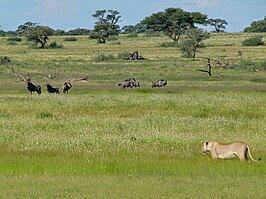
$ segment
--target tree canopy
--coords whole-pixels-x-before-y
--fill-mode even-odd
[[[195,26],[195,24],[205,24],[207,17],[208,16],[199,12],[187,12],[183,10],[180,8],[168,8],[164,10],[166,11],[155,13],[141,21],[141,24],[146,25],[148,29],[165,33],[167,35],[173,40],[177,42],[179,41],[180,35],[184,33],[187,29],[196,27]]]
[[[36,43],[37,46],[38,42],[41,46],[41,48],[45,48],[45,44],[46,45],[49,38],[48,37],[54,34],[54,30],[47,26],[40,26],[39,24],[30,22],[26,22],[25,24],[19,26],[16,32],[20,35],[26,37],[28,41],[32,41]]]
[[[139,23],[135,25],[126,25],[122,27],[121,32],[121,33],[128,34],[137,34],[146,32],[146,26]]]
[[[211,25],[209,26],[214,26],[216,32],[218,33],[222,31],[222,29],[226,29],[225,26],[225,25],[229,24],[225,21],[227,20],[221,19],[213,19],[211,18],[207,20],[207,24]]]
[[[95,30],[91,31],[90,36],[92,39],[97,39],[99,43],[105,43],[107,38],[112,35],[118,35],[120,26],[119,27],[118,23],[121,17],[119,12],[114,10],[98,10],[91,16],[93,17],[97,20],[95,23],[94,29]]]
[[[253,21],[250,26],[250,27],[245,28],[244,31],[245,32],[266,32],[266,15],[263,20]]]
[[[194,58],[195,58],[196,52],[198,48],[200,48],[204,47],[203,40],[207,39],[210,37],[210,33],[207,32],[202,29],[198,28],[192,28],[188,30],[187,29],[185,39],[183,40],[179,46],[181,51],[185,57]]]

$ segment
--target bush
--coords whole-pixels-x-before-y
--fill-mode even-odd
[[[64,41],[71,41],[69,42],[73,41],[77,41],[77,38],[75,37],[66,37],[65,36]]]
[[[97,53],[96,51],[96,54],[94,58],[94,61],[102,61],[113,60],[116,58],[112,55],[107,55],[98,51]]]
[[[8,41],[21,42],[22,40],[22,38],[18,37],[9,37],[11,38],[7,38],[7,42]]]
[[[266,61],[255,62],[247,60],[243,60],[239,63],[238,67],[243,70],[250,71],[261,71],[259,70],[265,71],[266,67]]]
[[[48,45],[47,46],[46,48],[50,49],[63,48],[63,45],[61,44],[57,44],[57,42],[55,41],[53,42]]]
[[[54,115],[49,112],[41,112],[41,113],[37,115],[38,120],[39,119],[50,118],[54,117],[52,116]]]
[[[38,47],[36,43],[37,42],[31,41],[27,41],[25,44],[29,46],[29,48],[36,49],[38,49]]]
[[[262,40],[262,36],[253,36],[255,37],[251,37],[243,41],[242,44],[244,46],[254,46],[265,45],[265,44]]]
[[[0,56],[0,64],[7,64],[11,62],[11,59],[7,56]]]
[[[128,52],[120,52],[119,54],[118,52],[117,59],[120,60],[128,60],[129,56],[130,58],[130,53]]]
[[[179,48],[182,53],[183,57],[190,58],[194,58],[195,56],[196,51],[195,44],[196,46],[195,42],[189,39],[187,40],[185,40],[181,42],[180,41]]]

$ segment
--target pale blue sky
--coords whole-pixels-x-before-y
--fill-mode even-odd
[[[43,0],[0,0],[0,24],[3,30],[16,30],[18,26],[28,21],[40,23],[42,25],[47,25],[54,29],[62,29],[67,30],[77,28],[84,28],[93,29],[94,21],[91,16],[97,9],[113,9],[121,12],[121,19],[120,26],[132,24],[133,25],[137,23],[141,20],[155,12],[162,11],[166,8],[171,7],[179,7],[187,11],[198,11],[207,15],[211,18],[218,18],[225,19],[228,23],[226,31],[231,32],[237,32],[242,31],[245,27],[249,26],[252,21],[263,19],[266,14],[266,0],[135,0],[131,1],[121,0]]]

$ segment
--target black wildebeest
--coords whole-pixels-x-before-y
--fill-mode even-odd
[[[122,86],[125,90],[126,87],[134,88],[132,87],[139,87],[140,85],[138,81],[135,80],[137,79],[131,78],[128,79],[123,81],[119,84],[118,85],[118,86]]]
[[[167,85],[167,81],[165,80],[159,80],[153,83],[152,84],[152,88],[157,87],[162,87]]]
[[[29,79],[27,82],[27,87],[28,91],[32,94],[32,92],[37,92],[40,96],[41,92],[41,87],[42,86],[38,85],[33,84]]]
[[[59,94],[59,88],[55,87],[51,86],[53,85],[47,84],[46,83],[47,89],[47,91],[50,93],[55,93]]]
[[[68,91],[72,88],[72,84],[68,82],[65,82],[63,86],[62,87],[63,93],[65,93],[63,94],[68,93]]]
[[[40,85],[36,85],[32,83],[31,78],[28,72],[27,77],[25,77],[22,75],[16,72],[13,66],[8,67],[10,68],[13,74],[21,80],[27,83],[27,87],[28,91],[32,94],[32,92],[37,92],[40,96],[41,92],[41,87]]]

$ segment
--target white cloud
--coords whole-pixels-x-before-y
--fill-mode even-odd
[[[182,0],[184,3],[192,5],[196,5],[198,7],[217,7],[221,5],[220,0]]]
[[[75,4],[74,0],[39,0],[39,4],[41,9],[41,13],[43,16],[52,17],[67,17],[71,15],[75,12]]]

